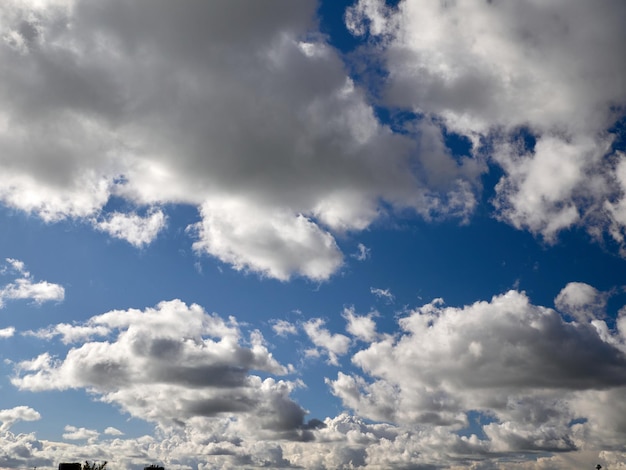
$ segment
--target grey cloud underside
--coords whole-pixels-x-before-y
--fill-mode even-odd
[[[31,8],[13,1],[3,4],[1,59],[7,65],[0,73],[0,96],[3,106],[0,135],[2,177],[0,197],[7,205],[38,214],[49,222],[69,217],[82,218],[114,236],[143,247],[163,228],[163,220],[114,217],[100,213],[111,195],[121,196],[139,205],[192,204],[201,209],[197,248],[234,266],[284,280],[295,274],[320,280],[327,278],[341,266],[342,255],[328,231],[362,230],[378,217],[382,200],[396,208],[412,208],[427,217],[466,216],[473,210],[481,164],[457,164],[446,150],[437,127],[416,129],[413,137],[395,133],[378,121],[366,93],[352,82],[338,53],[316,32],[315,1],[301,2],[297,8],[288,2],[273,1],[260,8],[245,2],[189,2],[183,9],[166,2],[100,2],[81,0]],[[246,223],[263,236],[233,236]],[[231,204],[239,208],[227,215],[218,208]],[[418,135],[424,135],[424,145],[415,143]],[[309,225],[297,221],[304,215]]]
[[[481,177],[490,163],[505,170],[493,198],[496,218],[554,241],[560,231],[579,224],[597,238],[608,236],[623,246],[626,217],[624,156],[612,150],[610,129],[626,103],[621,45],[626,37],[618,19],[625,15],[623,1],[602,0],[597,7],[578,0],[539,6],[531,2],[454,3],[402,2],[394,10],[379,0],[360,0],[345,13],[350,31],[379,39],[363,46],[387,72],[381,83],[382,105],[413,110],[423,118],[405,123],[403,132],[394,132],[376,118],[368,91],[353,82],[341,57],[316,30],[315,2],[268,2],[263,8],[244,2],[190,2],[182,9],[167,2],[79,0],[28,6],[13,0],[2,4],[0,59],[7,65],[0,73],[0,169],[0,198],[4,203],[54,221],[69,217],[83,219],[100,230],[142,248],[166,226],[164,213],[153,207],[146,216],[101,212],[112,195],[144,207],[180,203],[198,206],[201,221],[190,229],[197,253],[207,253],[236,268],[287,281],[293,274],[325,281],[342,266],[343,258],[333,234],[365,229],[385,211],[411,209],[429,220],[455,216],[467,222],[477,204]],[[443,127],[468,137],[473,146],[469,157],[454,158],[444,143]],[[518,130],[526,129],[537,138],[533,149],[519,144]]]
[[[140,448],[143,455],[161,455],[174,443],[178,450],[168,458],[178,462],[210,461],[213,465],[233,465],[318,468],[349,468],[350,464],[375,468],[464,468],[475,462],[497,468],[510,468],[511,458],[521,458],[529,452],[578,454],[602,451],[619,460],[626,437],[626,317],[623,308],[611,329],[603,319],[606,294],[584,283],[569,283],[555,298],[558,310],[533,304],[523,292],[512,291],[461,307],[446,307],[440,298],[409,311],[398,319],[400,330],[394,335],[376,333],[375,314],[360,315],[350,308],[343,312],[347,330],[355,339],[327,330],[318,318],[302,326],[312,343],[326,352],[340,370],[335,379],[326,379],[332,393],[353,413],[305,421],[306,411],[291,396],[299,381],[262,379],[254,374],[255,369],[269,375],[282,375],[294,370],[275,361],[258,331],[246,337],[233,317],[228,321],[206,313],[201,307],[171,300],[146,310],[110,311],[77,325],[45,329],[46,337],[74,338],[80,344],[71,348],[63,359],[45,355],[17,364],[13,384],[27,391],[84,388],[103,401],[117,405],[134,417],[154,422],[159,427],[160,442],[115,438],[128,466]],[[28,407],[0,411],[0,419],[6,429],[19,420],[38,420],[40,414]],[[69,433],[92,441],[106,455],[112,448],[97,430],[78,429]],[[362,375],[344,373],[338,357],[348,354]],[[552,468],[567,468],[567,462],[551,456],[544,464]],[[47,453],[33,449],[31,458],[43,458]],[[16,436],[4,436],[8,446]],[[468,429],[481,434],[464,435]],[[573,316],[565,308],[576,308]]]
[[[596,238],[610,237],[624,248],[624,175],[620,169],[625,155],[612,147],[612,143],[624,139],[609,130],[623,116],[626,103],[626,86],[622,78],[626,72],[626,64],[621,46],[626,40],[622,19],[626,14],[625,4],[619,0],[535,2],[448,2],[404,1],[393,9],[380,0],[360,0],[346,12],[347,27],[356,35],[374,38],[373,52],[366,48],[365,53],[381,56],[385,75],[380,86],[383,103],[423,115],[470,139],[475,154],[483,153],[490,164],[500,166],[505,173],[495,188],[495,216],[518,228],[529,230],[553,243],[561,231],[579,224]],[[536,145],[527,148],[519,137],[520,130],[536,138]]]

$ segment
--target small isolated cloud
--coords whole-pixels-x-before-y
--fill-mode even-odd
[[[272,324],[272,328],[276,334],[276,335],[284,337],[297,334],[297,329],[296,325],[292,323],[285,320],[277,320]]]
[[[562,312],[567,314],[579,321],[586,321],[593,320],[597,318],[603,318],[605,314],[606,303],[608,297],[607,293],[602,293],[593,287],[585,283],[577,282],[570,282],[559,293],[554,301],[556,308]]]
[[[351,255],[351,256],[359,261],[364,261],[370,258],[371,254],[371,249],[367,247],[364,244],[360,243],[357,246],[357,251]]]
[[[141,248],[151,243],[166,225],[166,217],[161,210],[152,210],[144,218],[135,213],[128,214],[117,212],[107,215],[103,221],[93,221],[94,226],[99,230],[107,233],[111,236],[126,241],[137,248]]]
[[[372,342],[377,338],[376,325],[372,317],[376,315],[376,313],[371,313],[365,316],[356,315],[354,307],[345,308],[342,316],[346,319],[347,323],[346,330],[355,337],[366,342]]]
[[[13,408],[0,410],[0,422],[2,423],[0,426],[0,432],[6,432],[15,422],[22,421],[38,421],[42,416],[35,410],[27,406],[18,406]]]
[[[340,334],[331,334],[329,330],[323,327],[325,323],[321,318],[314,318],[304,323],[303,327],[306,333],[315,346],[327,354],[329,364],[338,366],[338,356],[346,354],[349,348],[351,341],[347,336]],[[320,354],[315,350],[309,350],[307,356],[317,357]]]
[[[86,440],[89,444],[93,444],[98,438],[100,434],[97,431],[81,427],[79,428],[74,426],[68,425],[64,427],[65,433],[61,436],[65,439],[70,440]]]
[[[8,338],[12,337],[15,333],[15,328],[13,327],[5,327],[7,328],[0,329],[0,338]]]
[[[384,289],[371,287],[370,292],[377,297],[381,299],[383,299],[388,303],[393,303],[395,299],[395,296],[391,293],[390,289]]]
[[[13,272],[20,276],[12,282],[0,288],[0,308],[2,308],[6,300],[31,300],[37,304],[41,304],[50,301],[63,301],[65,293],[63,286],[45,281],[35,282],[32,275],[26,270],[23,262],[10,258],[6,259],[7,264],[3,271],[4,273]]]
[[[104,434],[105,434],[113,436],[120,436],[124,435],[124,433],[118,429],[114,427],[108,427],[104,430]]]

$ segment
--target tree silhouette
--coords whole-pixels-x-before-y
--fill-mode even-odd
[[[82,467],[82,470],[105,470],[107,464],[107,460],[102,463],[98,463],[94,462],[90,463],[86,460]]]

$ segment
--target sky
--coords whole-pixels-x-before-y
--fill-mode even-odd
[[[2,0],[0,12],[0,469],[56,468],[60,462],[107,461],[112,470],[136,470],[155,463],[169,470],[257,468],[344,469],[517,469],[626,468],[626,29],[624,0],[262,0]]]

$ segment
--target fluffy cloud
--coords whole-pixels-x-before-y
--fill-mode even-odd
[[[344,308],[343,316],[347,322],[346,331],[359,339],[368,342],[372,342],[377,338],[376,325],[373,318],[376,314],[376,311],[365,316],[360,316],[355,313],[355,308]]]
[[[618,441],[624,438],[623,414],[614,412],[626,404],[621,396],[626,385],[626,355],[623,350],[626,338],[620,330],[610,331],[602,320],[567,323],[555,310],[531,304],[525,294],[511,291],[486,302],[477,302],[462,308],[445,307],[440,299],[419,308],[400,320],[401,333],[394,337],[387,336],[354,353],[352,361],[372,379],[340,372],[335,380],[328,380],[332,392],[359,415],[371,419],[408,425],[430,424],[453,430],[467,426],[467,412],[477,410],[492,418],[483,428],[491,452],[554,451],[573,450],[582,445],[619,448]],[[570,305],[583,306],[573,300],[590,300],[572,295],[580,286],[570,283],[562,292]],[[578,318],[589,318],[590,314],[579,311]],[[570,424],[578,418],[584,424]],[[586,306],[593,310],[595,304],[589,302]]]
[[[297,334],[297,326],[285,320],[276,320],[272,326],[272,328],[277,335],[280,336],[294,335]]]
[[[70,440],[85,440],[89,443],[94,443],[99,437],[100,433],[94,430],[83,428],[84,427],[78,428],[74,426],[68,425],[64,429],[65,433],[61,436],[65,439]]]
[[[480,165],[458,165],[447,152],[433,158],[441,135],[431,138],[427,129],[411,130],[411,136],[396,133],[378,121],[365,91],[352,81],[339,55],[316,30],[314,0],[298,3],[276,0],[259,7],[242,1],[194,2],[183,9],[164,1],[115,1],[104,4],[93,0],[27,3],[11,0],[0,6],[0,60],[7,65],[0,73],[0,150],[0,202],[53,222],[69,217],[87,220],[96,228],[141,247],[149,243],[163,227],[164,215],[158,210],[141,219],[136,211],[168,204],[190,204],[200,209],[197,249],[236,267],[285,280],[295,274],[317,280],[326,279],[341,266],[341,255],[331,234],[364,229],[387,208],[411,208],[427,217],[453,215],[464,217],[473,209]],[[107,213],[106,204],[114,195],[137,207],[128,213]],[[421,152],[416,143],[422,137],[429,152]]]
[[[12,408],[0,410],[0,421],[2,424],[0,427],[0,432],[7,431],[15,422],[22,421],[35,421],[41,418],[40,414],[35,410],[26,406],[20,406]]]
[[[209,315],[198,305],[188,306],[177,299],[146,310],[112,311],[89,319],[85,325],[64,326],[65,336],[85,339],[84,343],[69,350],[64,358],[55,358],[46,352],[32,360],[19,363],[12,381],[19,389],[36,391],[86,388],[104,401],[116,404],[134,416],[165,425],[182,424],[218,417],[231,417],[240,419],[257,432],[297,439],[303,438],[305,411],[290,398],[290,394],[300,383],[259,377],[250,373],[254,370],[270,374],[284,375],[289,369],[276,361],[267,349],[259,332],[255,331],[245,340],[234,318],[226,321],[215,315]],[[105,338],[100,341],[89,340],[84,334],[84,327],[91,328],[90,335],[97,333]],[[71,328],[77,328],[78,334],[72,333]]]
[[[450,2],[402,1],[394,9],[381,0],[361,0],[346,11],[346,24],[354,35],[374,37],[374,50],[381,53],[386,74],[382,88],[383,100],[388,104],[411,110],[424,117],[429,126],[441,126],[467,137],[472,143],[475,157],[485,155],[505,171],[497,187],[494,201],[497,216],[515,226],[541,235],[548,241],[554,241],[558,232],[577,224],[584,225],[595,237],[606,231],[623,244],[624,216],[623,166],[619,152],[613,155],[611,144],[615,137],[607,132],[622,113],[626,101],[626,86],[621,78],[626,72],[621,45],[626,39],[620,19],[626,14],[626,8],[620,0],[604,0],[599,3],[561,0],[549,4],[538,2]],[[445,159],[437,158],[437,164],[442,166]]]
[[[13,327],[8,327],[0,329],[0,338],[9,338],[13,336],[15,332],[15,328]]]
[[[593,320],[604,316],[608,294],[600,292],[592,286],[585,283],[577,282],[570,282],[559,293],[555,299],[555,304],[556,308],[565,313],[580,321],[584,321]]]
[[[134,214],[127,214],[116,212],[109,214],[103,221],[94,221],[94,224],[97,229],[108,233],[112,236],[119,239],[125,240],[134,246],[140,248],[152,242],[158,234],[166,225],[166,218],[162,211],[158,210],[154,210],[144,217]]]
[[[137,417],[155,423],[158,431],[151,437],[125,438],[115,429],[98,430],[67,426],[64,439],[86,441],[82,446],[39,441],[32,435],[0,434],[2,462],[57,462],[65,458],[114,459],[119,468],[132,468],[154,460],[175,465],[207,467],[394,468],[579,468],[591,461],[618,465],[626,433],[626,338],[623,311],[614,329],[584,309],[596,310],[599,292],[584,283],[569,283],[557,297],[556,305],[579,309],[572,322],[550,308],[533,305],[524,293],[513,291],[462,307],[446,307],[440,298],[409,312],[399,319],[400,331],[395,335],[377,335],[374,313],[358,316],[353,309],[343,310],[347,331],[366,345],[329,330],[320,318],[301,323],[318,352],[336,364],[353,347],[352,361],[364,374],[338,372],[336,379],[326,379],[332,391],[353,414],[347,412],[320,420],[304,421],[305,412],[290,396],[299,383],[259,377],[252,371],[278,375],[292,369],[275,361],[259,332],[244,336],[236,320],[207,314],[201,307],[176,301],[164,302],[151,309],[106,312],[80,324],[63,326],[64,335],[70,338],[75,327],[77,344],[61,359],[45,354],[17,365],[13,383],[25,391],[83,388]],[[6,430],[16,420],[37,419],[38,414],[25,406],[0,412]],[[556,453],[533,462],[521,462],[527,452]],[[82,328],[100,328],[85,335]]]
[[[328,357],[328,363],[332,365],[338,365],[338,356],[346,354],[349,348],[351,341],[347,336],[340,334],[332,334],[328,329],[323,328],[325,321],[319,318],[315,318],[303,323],[304,330],[315,346],[325,352]],[[314,356],[320,355],[317,349],[308,354]]]
[[[37,304],[41,304],[48,301],[63,301],[65,294],[63,286],[45,281],[34,282],[33,277],[25,268],[24,262],[7,257],[6,261],[9,269],[6,266],[2,271],[3,274],[10,271],[21,276],[10,283],[0,288],[0,308],[2,308],[6,300],[32,300]]]

